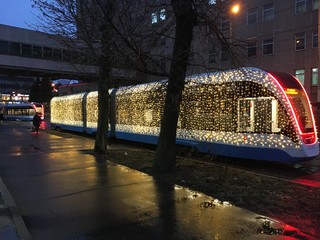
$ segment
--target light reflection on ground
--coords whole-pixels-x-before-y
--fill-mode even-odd
[[[317,173],[308,175],[303,177],[297,178],[293,180],[292,181],[296,183],[308,186],[320,188],[320,172]]]

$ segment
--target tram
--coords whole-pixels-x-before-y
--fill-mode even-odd
[[[36,112],[36,108],[34,104],[28,103],[17,103],[15,104],[5,104],[0,106],[0,107],[4,109],[4,113],[3,118],[6,120],[25,121],[32,121],[33,117]]]
[[[287,73],[267,71],[256,68],[242,68],[232,70],[194,75],[186,78],[181,104],[176,139],[177,144],[194,147],[200,152],[237,158],[282,162],[292,162],[307,161],[319,155],[319,146],[317,137],[314,117],[308,96],[304,88],[295,77]],[[163,110],[167,81],[162,81],[153,83],[110,89],[110,115],[109,136],[132,141],[157,144],[160,128],[160,123]],[[92,134],[96,132],[98,111],[97,106],[98,92],[90,92],[66,96],[54,97],[51,102],[51,126],[56,129],[62,129]]]

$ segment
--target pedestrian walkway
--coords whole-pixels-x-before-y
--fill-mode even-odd
[[[91,154],[89,150],[93,148],[93,140],[79,136],[68,134],[54,134],[50,131],[40,130],[38,135],[30,131],[30,123],[18,122],[5,122],[0,128],[1,139],[0,166],[0,190],[2,198],[0,198],[0,239],[11,240],[19,239],[26,240],[30,239],[41,240],[79,239],[83,240],[110,239],[216,239],[226,240],[241,239],[249,240],[272,239],[306,239],[313,240],[318,239],[302,233],[297,229],[264,216],[239,208],[192,190],[158,180],[148,175],[114,163],[102,157]]]
[[[17,240],[21,239],[26,240],[32,239],[19,212],[11,195],[0,176],[0,190],[1,194],[0,199],[0,213],[1,211],[0,220],[0,240]]]

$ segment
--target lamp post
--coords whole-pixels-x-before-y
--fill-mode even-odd
[[[236,43],[236,40],[235,40],[237,36],[236,29],[236,15],[238,15],[240,11],[240,4],[236,3],[232,5],[231,6],[229,11],[230,11],[229,15],[230,13],[230,46],[232,50],[235,45]],[[230,68],[231,66],[232,59],[231,62],[229,59]],[[229,52],[229,53],[231,57],[231,52]]]
[[[239,14],[240,10],[240,4],[236,3],[237,4],[232,5],[230,9],[231,21],[232,19],[231,24],[231,38],[236,36],[235,28],[236,30],[235,16]]]

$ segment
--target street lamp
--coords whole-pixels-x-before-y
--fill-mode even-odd
[[[230,15],[232,21],[231,24],[231,25],[235,25],[235,16],[238,15],[239,11],[240,13],[240,4],[236,3],[237,4],[233,4],[230,9],[231,15],[230,13],[231,17]],[[234,29],[231,29],[231,34],[232,36],[232,31],[234,31]]]
[[[240,5],[238,4],[234,4],[231,8],[232,15],[233,14],[237,14],[240,10]]]
[[[231,48],[233,44],[236,43],[236,39],[235,41],[237,35],[236,30],[236,16],[239,14],[240,10],[240,4],[236,3],[232,5],[230,9],[230,16],[231,20],[230,29],[230,40]]]

